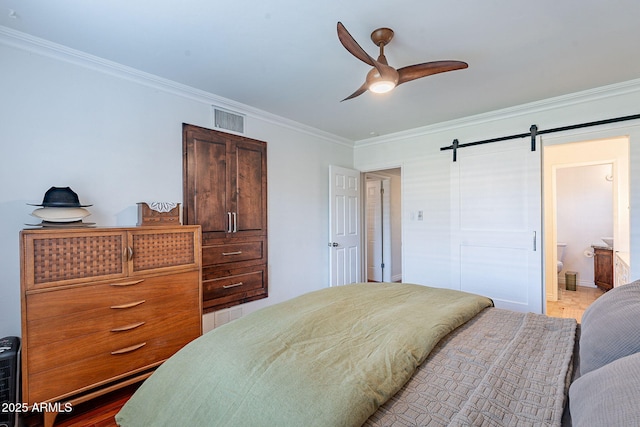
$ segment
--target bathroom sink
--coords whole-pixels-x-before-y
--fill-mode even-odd
[[[613,237],[601,237],[602,241],[604,241],[609,247],[613,247],[614,241]]]

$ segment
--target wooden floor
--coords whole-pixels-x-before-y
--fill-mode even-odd
[[[75,407],[72,413],[68,414],[60,414],[56,419],[53,427],[117,427],[114,417],[139,386],[139,383],[116,391],[88,402],[79,405]],[[23,421],[25,427],[42,427],[42,417],[31,417]]]
[[[576,286],[576,291],[570,291],[565,289],[564,285],[560,285],[558,291],[558,301],[547,301],[547,315],[551,317],[570,318],[575,318],[581,324],[582,315],[588,306],[604,293],[600,288],[595,288],[580,286]]]

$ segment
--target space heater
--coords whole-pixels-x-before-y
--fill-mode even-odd
[[[18,415],[15,410],[15,406],[18,402],[19,394],[20,368],[19,364],[20,340],[18,337],[4,337],[0,341],[0,427],[16,427]]]

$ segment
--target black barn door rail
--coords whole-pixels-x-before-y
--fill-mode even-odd
[[[539,130],[535,124],[531,126],[529,132],[478,141],[467,143],[459,143],[458,139],[454,139],[452,145],[440,148],[441,151],[449,150],[453,150],[453,162],[457,162],[457,150],[461,148],[485,144],[513,139],[529,137],[531,138],[531,151],[536,151],[536,136],[550,133],[576,129],[619,122],[640,119],[640,114],[626,116],[620,117],[596,121],[566,126],[544,130]]]

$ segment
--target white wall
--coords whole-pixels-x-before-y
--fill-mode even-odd
[[[328,164],[334,164],[368,171],[402,167],[403,281],[450,288],[450,181],[451,151],[439,151],[457,138],[463,142],[525,132],[534,122],[541,129],[638,113],[640,102],[640,81],[632,82],[396,134],[358,142],[353,150],[348,142],[229,101],[66,50],[20,40],[0,39],[0,94],[0,115],[3,121],[0,131],[0,206],[3,220],[0,224],[0,336],[20,334],[20,314],[18,233],[31,220],[29,203],[39,202],[49,186],[71,186],[85,203],[92,203],[90,220],[101,225],[136,225],[136,202],[147,200],[182,201],[181,124],[185,122],[211,128],[211,103],[247,114],[247,136],[268,141],[269,265],[270,298],[244,305],[245,312],[325,286],[328,282],[327,218]],[[640,206],[640,127],[637,122],[608,126],[605,138],[619,134],[630,135],[631,278],[640,278],[640,233],[640,215],[632,215]],[[565,132],[568,141],[576,136],[588,140],[597,129]],[[418,210],[424,211],[424,221],[417,221]]]
[[[563,271],[577,271],[578,284],[584,286],[595,286],[594,279],[594,262],[592,257],[585,256],[585,252],[593,254],[592,245],[607,246],[599,237],[608,236],[613,236],[613,180],[611,164],[559,168],[556,173],[557,205],[557,241],[566,243],[563,262],[564,266],[558,280],[563,283]],[[607,176],[611,177],[611,181],[606,180]]]
[[[450,167],[452,160],[452,150],[440,151],[441,147],[449,146],[455,138],[462,143],[527,132],[533,123],[541,130],[640,113],[640,80],[617,85],[539,102],[413,130],[389,136],[356,142],[354,167],[361,170],[377,170],[401,165],[403,172],[402,192],[403,196],[403,252],[404,260],[403,281],[442,287],[456,287],[451,282],[449,249],[451,240],[450,209]],[[630,141],[630,230],[631,276],[634,280],[640,276],[640,246],[640,179],[640,120],[571,131],[554,134],[554,143],[565,143],[558,138],[564,138],[569,142],[627,135]],[[424,221],[416,221],[417,210],[424,210]],[[521,143],[529,145],[530,139],[524,138]],[[458,153],[459,158],[466,154],[462,148]]]
[[[352,167],[352,144],[338,138],[229,101],[204,93],[51,45],[32,45],[28,41],[0,38],[0,94],[0,115],[2,122],[0,129],[0,207],[2,214],[0,225],[0,336],[20,335],[20,306],[19,231],[28,223],[39,222],[29,215],[35,208],[26,203],[40,203],[45,192],[50,186],[69,186],[80,195],[81,202],[92,205],[87,220],[102,226],[131,226],[137,223],[136,203],[142,201],[182,201],[182,122],[212,128],[211,103],[247,114],[245,135],[268,142],[269,298],[244,305],[244,313],[328,285],[327,214],[329,164]]]

